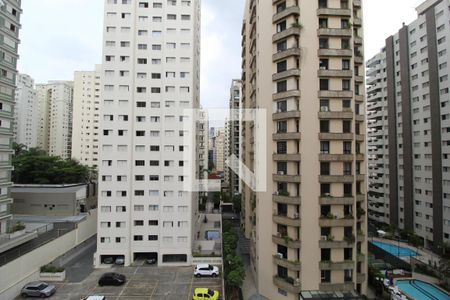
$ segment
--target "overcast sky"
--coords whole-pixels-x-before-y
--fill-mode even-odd
[[[101,60],[103,5],[104,0],[22,0],[22,28],[20,32],[21,44],[19,48],[19,72],[30,74],[39,84],[50,80],[73,80],[73,71],[78,70],[92,70]],[[231,79],[240,78],[241,28],[245,0],[202,0],[201,102],[204,107],[215,108],[228,107],[228,96]],[[398,31],[404,21],[407,25],[416,18],[415,7],[424,0],[362,0],[364,5],[365,41],[365,54],[367,60],[383,47],[386,37]]]

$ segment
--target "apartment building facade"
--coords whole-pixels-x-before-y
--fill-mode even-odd
[[[0,81],[0,234],[6,233],[9,228],[9,221],[11,218],[11,204],[13,200],[10,195],[12,162],[11,160],[13,137],[13,115],[17,68],[19,37],[21,6],[21,0],[4,0],[0,2],[0,26],[2,27],[0,31],[0,50],[1,54],[0,65],[1,72]]]
[[[200,1],[194,0],[166,1],[106,0],[103,40],[102,101],[100,105],[101,116],[100,121],[99,194],[98,239],[95,263],[99,266],[106,257],[124,256],[126,266],[139,257],[157,257],[159,265],[189,265],[192,258],[193,230],[197,215],[198,193],[190,191],[189,183],[197,175],[195,122],[188,112],[199,107]]]
[[[228,125],[228,130],[229,134],[227,150],[228,150],[228,154],[225,159],[227,159],[229,155],[233,155],[238,158],[240,157],[241,149],[242,127],[240,114],[235,113],[240,110],[242,98],[242,84],[241,80],[235,79],[231,83],[229,104],[230,110],[230,119]],[[227,168],[229,187],[230,192],[232,196],[241,194],[242,190],[241,182],[238,175],[229,168]],[[235,168],[238,169],[239,167]]]
[[[94,71],[81,71],[75,72],[74,79],[73,116],[72,151],[72,157],[81,163],[88,166],[98,168],[99,144],[99,133],[100,105],[101,71],[101,65],[97,65]]]
[[[213,147],[214,155],[214,160],[215,170],[219,172],[224,172],[225,169],[224,164],[226,140],[225,127],[215,128],[214,145],[214,149]]]
[[[29,75],[23,74],[18,74],[16,78],[15,104],[14,107],[14,123],[13,127],[14,139],[16,143],[24,145],[28,148],[36,147],[37,145],[38,128],[39,118],[39,104],[38,106],[36,91],[34,87],[34,80]]]
[[[243,93],[242,108],[266,109],[268,123],[243,122],[243,146],[242,157],[246,166],[256,175],[268,169],[266,192],[254,192],[245,184],[243,188],[243,204],[242,221],[246,237],[250,239],[251,268],[254,273],[259,294],[269,299],[316,299],[314,295],[329,292],[339,299],[359,299],[358,294],[366,294],[367,284],[367,235],[365,181],[365,116],[362,11],[361,0],[331,0],[305,1],[287,0],[261,1],[247,0],[242,35],[242,87]],[[255,153],[263,147],[268,148],[267,157],[261,161]],[[264,134],[268,144],[262,144]]]
[[[37,84],[36,89],[39,106],[39,123],[37,144],[39,148],[45,151],[52,156],[59,156],[64,159],[71,158],[72,128],[73,98],[73,81],[50,81],[46,84]]]
[[[367,82],[368,140],[369,186],[368,191],[369,219],[377,223],[387,224],[416,233],[423,239],[425,246],[442,253],[443,243],[450,243],[450,159],[450,99],[448,78],[450,73],[449,61],[450,53],[449,29],[450,11],[448,0],[429,0],[417,7],[418,18],[409,25],[405,25],[394,35],[387,38],[385,48],[367,62]]]

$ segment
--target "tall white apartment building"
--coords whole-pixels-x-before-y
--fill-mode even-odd
[[[237,79],[233,79],[230,90],[230,96],[229,105],[231,113],[230,116],[230,120],[228,125],[229,135],[229,142],[227,148],[229,153],[226,157],[230,155],[235,155],[236,157],[240,157],[242,150],[242,120],[239,119],[239,115],[233,113],[240,109],[241,105],[242,97],[242,81]],[[228,173],[230,186],[230,193],[233,195],[237,195],[241,194],[242,190],[242,185],[238,175],[229,169]]]
[[[197,142],[198,159],[199,171],[201,178],[207,179],[208,161],[209,137],[208,139],[209,127],[209,123],[208,114],[206,110],[199,111],[199,116],[197,134],[198,139]]]
[[[199,108],[200,0],[160,1],[106,0],[103,46],[102,96],[100,125],[99,192],[98,240],[95,260],[98,266],[106,257],[124,256],[126,266],[139,257],[157,257],[159,265],[187,265],[191,263],[194,224],[197,217],[197,192],[191,192],[190,185],[197,169],[194,120],[187,110]]]
[[[49,81],[49,83],[36,85],[39,108],[38,148],[42,149],[52,156],[59,156],[64,159],[71,158],[72,128],[73,94],[73,81]]]
[[[97,65],[94,71],[81,71],[75,72],[74,79],[73,121],[72,144],[72,157],[85,165],[92,167],[98,167],[99,145],[100,94],[101,80],[101,65]]]
[[[368,72],[367,102],[368,120],[368,184],[368,217],[374,222],[387,224],[416,233],[423,239],[424,245],[439,253],[443,250],[443,245],[450,242],[450,97],[449,89],[450,63],[450,5],[450,0],[429,0],[417,7],[418,18],[409,25],[405,25],[394,35],[387,38],[385,46],[381,52],[367,62]]]
[[[34,79],[25,74],[18,74],[16,78],[15,104],[14,107],[14,125],[13,127],[14,139],[16,143],[25,145],[28,148],[36,147],[37,143],[39,118],[39,104],[37,101],[36,91],[34,87]]]
[[[0,234],[7,232],[9,228],[9,221],[11,218],[11,204],[13,200],[10,195],[12,162],[11,159],[13,136],[12,123],[13,125],[13,116],[15,81],[17,70],[18,48],[19,43],[20,15],[22,13],[20,0],[4,0],[0,2],[0,69],[1,73],[0,88]]]

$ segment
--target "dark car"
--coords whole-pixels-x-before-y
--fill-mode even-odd
[[[99,286],[110,285],[118,286],[123,284],[126,282],[126,278],[123,274],[115,273],[111,273],[113,272],[109,273],[106,273],[101,276],[98,282]]]

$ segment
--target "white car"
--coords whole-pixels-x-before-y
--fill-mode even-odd
[[[106,300],[106,297],[102,295],[90,295],[92,296],[88,296],[80,300]]]
[[[194,274],[196,277],[207,276],[211,276],[215,277],[219,275],[219,268],[215,266],[213,266],[209,264],[199,264],[195,266]]]

